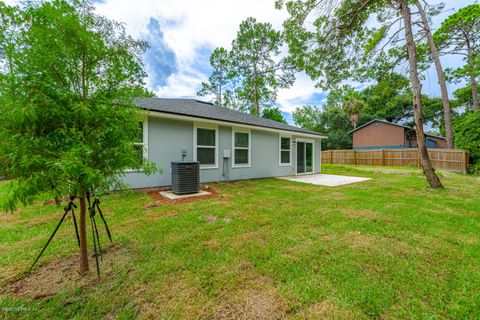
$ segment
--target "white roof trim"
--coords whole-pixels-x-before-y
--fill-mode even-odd
[[[232,127],[243,128],[265,131],[280,133],[298,136],[303,137],[307,137],[319,139],[326,139],[327,137],[323,135],[318,135],[305,133],[294,131],[278,129],[259,126],[250,125],[233,122],[223,121],[190,116],[180,115],[165,112],[157,111],[148,111],[148,115],[152,117],[180,120],[195,122],[209,123],[219,125]]]

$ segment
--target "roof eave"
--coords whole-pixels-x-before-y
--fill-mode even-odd
[[[411,130],[414,129],[407,126],[390,122],[385,120],[378,119],[374,119],[364,124],[363,125],[348,132],[348,134],[350,134],[363,128],[375,122],[380,122],[382,123],[391,125],[400,127]]]
[[[348,132],[348,134],[350,134],[371,124],[375,122],[379,122],[392,125],[395,126],[401,127],[407,130],[415,131],[415,128],[413,128],[403,125],[394,123],[379,119],[375,119],[368,122],[363,125]],[[425,136],[433,137],[446,140],[446,138],[445,137],[428,134],[425,134]]]
[[[192,122],[199,121],[209,122],[221,125],[222,124],[234,125],[246,127],[253,128],[260,130],[270,131],[281,132],[292,134],[300,136],[313,138],[320,139],[325,139],[329,137],[320,133],[312,132],[304,132],[293,130],[272,128],[270,127],[260,126],[225,120],[221,120],[204,117],[196,116],[192,116],[180,114],[172,112],[167,112],[143,107],[141,108],[149,111],[149,115],[156,117],[175,119],[181,120],[194,121]]]

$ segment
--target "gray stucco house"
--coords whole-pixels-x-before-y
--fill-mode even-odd
[[[127,172],[123,180],[132,188],[167,186],[171,185],[171,162],[181,160],[200,161],[200,183],[232,180],[319,173],[320,165],[321,139],[326,137],[321,134],[225,108],[216,106],[209,103],[191,99],[142,98],[134,101],[137,106],[148,111],[148,118],[143,124],[143,150],[143,156],[156,164],[163,169],[162,173],[147,176],[141,172]]]

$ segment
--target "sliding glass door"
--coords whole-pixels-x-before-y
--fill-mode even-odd
[[[297,140],[296,149],[296,170],[297,174],[313,173],[313,142],[301,141]]]
[[[297,167],[297,174],[300,174],[305,173],[306,164],[305,157],[305,143],[303,142],[297,142],[297,159],[296,163]]]

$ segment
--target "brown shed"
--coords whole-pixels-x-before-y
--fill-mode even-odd
[[[373,149],[396,148],[412,148],[417,146],[415,129],[410,127],[381,120],[375,119],[351,131],[353,135],[353,149]],[[428,148],[446,148],[446,139],[442,137],[426,134],[426,143]]]

